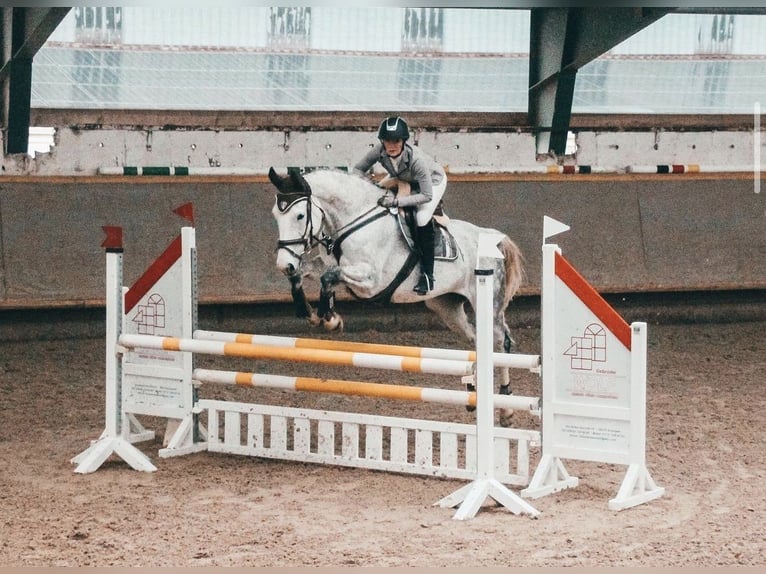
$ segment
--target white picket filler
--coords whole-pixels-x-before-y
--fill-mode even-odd
[[[628,469],[618,493],[609,503],[609,509],[619,510],[647,502],[662,496],[665,489],[657,486],[648,472],[645,461],[647,336],[645,323],[635,322],[629,325],[563,257],[557,245],[545,244],[546,238],[570,228],[546,216],[543,249],[542,321],[542,456],[529,486],[520,492],[523,497],[535,498],[578,485],[578,478],[569,475],[561,459],[569,459],[627,465]]]

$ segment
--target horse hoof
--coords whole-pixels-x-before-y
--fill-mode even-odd
[[[474,384],[470,383],[466,383],[465,387],[467,392],[471,392],[471,393],[476,391],[476,388]],[[465,406],[467,412],[473,412],[476,410],[476,406],[468,405]]]
[[[514,411],[510,409],[505,409],[500,411],[498,419],[499,425],[502,427],[513,427],[513,415]]]
[[[333,314],[330,318],[326,318],[323,322],[324,330],[330,331],[343,330],[343,320],[338,314]]]
[[[312,312],[308,319],[309,324],[313,327],[315,327],[321,324],[322,323],[322,319],[318,316],[316,312]]]

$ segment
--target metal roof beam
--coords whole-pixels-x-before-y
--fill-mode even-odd
[[[2,50],[2,68],[0,68],[0,82],[2,82],[2,128],[5,133],[5,153],[26,153],[28,148],[30,120],[32,69],[33,57],[62,20],[71,8],[41,8],[3,7],[2,12],[2,22],[0,26],[0,46]]]
[[[536,146],[538,154],[564,155],[569,127],[577,71],[583,66],[672,10],[664,8],[536,8],[531,10],[528,117],[530,124],[536,131]]]

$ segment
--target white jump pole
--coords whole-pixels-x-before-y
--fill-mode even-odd
[[[502,255],[496,245],[502,237],[498,234],[483,234],[479,237],[478,262],[475,272],[477,284],[476,331],[476,363],[477,391],[476,426],[477,448],[476,479],[436,503],[441,507],[448,508],[460,505],[453,518],[459,520],[466,520],[474,517],[488,496],[515,514],[526,513],[536,518],[540,513],[533,506],[511,491],[494,477],[494,423],[493,390],[494,383],[493,366],[493,290],[494,259],[502,259]]]
[[[229,343],[222,341],[203,340],[133,334],[120,336],[119,344],[130,349],[150,349],[172,351],[183,351],[191,353],[259,359],[268,359],[373,368],[410,372],[438,374],[452,376],[466,376],[474,374],[474,362],[443,359],[422,359],[402,356],[302,348],[281,347],[243,343]]]

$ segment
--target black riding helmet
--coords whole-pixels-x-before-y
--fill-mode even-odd
[[[398,140],[400,139],[406,141],[409,137],[409,132],[408,125],[403,118],[396,116],[392,116],[383,120],[380,125],[378,135],[378,140]]]

